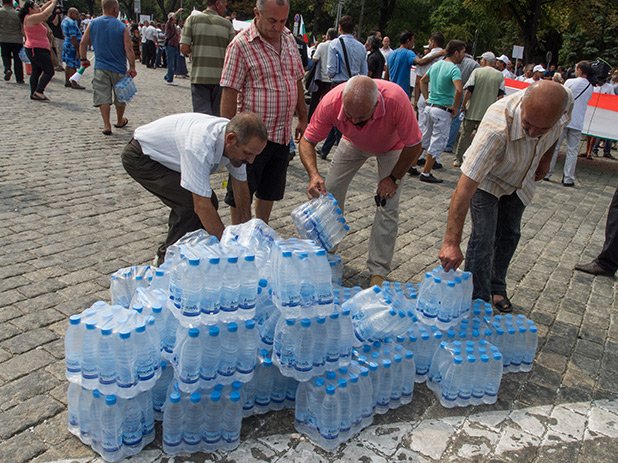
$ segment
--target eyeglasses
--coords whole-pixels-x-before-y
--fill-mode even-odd
[[[380,195],[376,195],[374,196],[374,200],[375,202],[377,207],[385,207],[387,199],[388,198],[382,197],[378,196]]]

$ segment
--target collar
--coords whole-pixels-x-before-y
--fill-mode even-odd
[[[384,117],[386,113],[385,101],[380,88],[379,92],[377,104],[373,114],[371,118],[368,122],[370,122]],[[347,124],[348,120],[343,108],[343,89],[340,96],[341,100],[341,108],[337,117],[337,120]],[[368,123],[363,127],[357,129],[362,130],[367,127]],[[341,84],[342,87],[346,84]]]
[[[250,26],[247,30],[248,37],[248,41],[252,41],[259,38],[266,43],[269,43],[264,39],[263,39],[259,31],[255,25],[255,22],[252,22]],[[282,31],[282,47],[286,42],[286,37],[291,34],[291,33],[287,27]]]

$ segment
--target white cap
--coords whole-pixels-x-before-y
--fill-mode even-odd
[[[494,63],[496,60],[495,54],[493,52],[489,51],[488,51],[486,52],[485,52],[480,56],[477,58],[481,58],[491,63]]]
[[[510,64],[510,62],[509,58],[505,55],[504,54],[497,58],[497,60],[501,61],[505,64]]]
[[[543,73],[547,71],[543,68],[543,66],[539,64],[540,65],[535,65],[533,69],[533,72],[541,72]]]

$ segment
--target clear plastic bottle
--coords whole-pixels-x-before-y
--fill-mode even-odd
[[[122,444],[122,418],[117,399],[115,395],[106,395],[104,405],[101,410],[101,425],[100,429],[101,441],[101,456],[108,461],[116,461],[121,458]]]
[[[68,389],[67,396],[68,414],[67,418],[68,422],[68,428],[70,432],[76,435],[79,435],[81,426],[79,413],[81,394],[81,387],[76,383],[70,382]]]
[[[292,318],[280,318],[275,331],[275,338],[273,344],[273,358],[281,370],[289,370],[293,369],[296,363],[296,354],[298,341],[299,339],[297,333],[296,320]]]
[[[123,445],[130,449],[139,451],[142,444],[143,437],[142,412],[138,401],[134,398],[129,398],[124,401],[122,430],[122,441]]]
[[[316,295],[317,303],[322,306],[328,306],[333,303],[332,274],[330,266],[324,249],[321,249],[315,252],[315,263],[316,265],[314,271],[316,287]]]
[[[485,385],[485,394],[483,400],[483,404],[494,404],[497,400],[497,396],[503,372],[503,361],[502,354],[496,349],[492,348],[489,360],[488,372]]]
[[[256,325],[254,320],[245,320],[242,336],[242,342],[239,351],[238,359],[236,367],[239,379],[247,381],[251,378],[255,369],[257,357],[257,334]]]
[[[232,321],[239,307],[239,291],[240,287],[239,280],[239,274],[238,257],[232,256],[227,257],[222,277],[222,281],[220,301],[220,315],[219,320],[225,322]]]
[[[214,390],[209,394],[207,402],[204,407],[204,417],[202,427],[202,439],[205,446],[204,450],[212,452],[217,449],[220,444],[221,438],[221,423],[223,408],[220,391]]]
[[[203,346],[201,358],[200,373],[200,377],[203,387],[207,386],[217,378],[219,364],[221,352],[220,343],[220,328],[214,324],[208,327],[208,334],[203,337]]]
[[[152,394],[153,408],[154,412],[158,414],[162,413],[162,409],[165,402],[167,389],[173,378],[173,369],[166,360],[161,360],[160,365],[161,375],[155,384],[152,390]]]
[[[182,449],[183,425],[183,407],[181,401],[181,396],[179,391],[173,390],[169,396],[164,408],[163,425],[163,451],[171,455],[179,453]]]
[[[268,411],[271,403],[271,393],[273,388],[274,376],[274,367],[270,358],[263,358],[261,366],[256,375],[255,409],[257,413],[264,413]]]
[[[347,309],[342,309],[339,318],[340,328],[339,349],[340,355],[339,362],[339,366],[348,366],[352,357],[352,350],[355,339],[353,325],[350,311]]]
[[[382,414],[389,410],[389,409],[393,386],[393,373],[391,368],[392,362],[386,358],[381,361],[381,366],[379,372],[381,377],[378,392],[376,407],[376,413]]]
[[[326,346],[327,336],[326,317],[321,316],[315,318],[315,322],[313,325],[314,332],[313,341],[314,346],[313,357],[313,368],[316,375],[321,374],[323,372],[326,360]]]
[[[98,380],[97,352],[98,336],[96,329],[96,325],[94,321],[90,321],[86,323],[86,329],[82,337],[82,343],[81,347],[82,357],[81,374],[82,384],[90,389],[96,387]]]
[[[150,389],[156,380],[155,373],[156,361],[158,364],[158,356],[156,359],[154,350],[153,352],[152,340],[146,332],[146,326],[143,324],[139,324],[135,329],[134,336],[135,334],[136,356],[136,369],[138,381],[140,382],[140,388],[143,390]]]
[[[392,409],[399,407],[401,404],[404,377],[403,379],[403,359],[401,355],[395,354],[393,357],[392,366],[392,370],[393,384],[391,394],[391,400],[389,406]]]
[[[312,369],[313,369],[313,363],[314,349],[311,325],[311,320],[307,318],[303,318],[301,321],[301,329],[299,335],[298,345],[296,357],[296,361],[294,367],[294,378],[300,381],[305,381],[314,376]]]
[[[178,376],[180,383],[180,388],[185,392],[191,392],[195,389],[195,385],[198,383],[201,363],[201,349],[200,330],[197,328],[190,328],[182,346],[181,347],[178,362]]]
[[[201,394],[198,390],[191,394],[186,407],[183,430],[183,439],[184,451],[188,453],[192,453],[200,451],[200,446],[202,439],[202,432],[201,430],[204,410],[201,399]]]
[[[338,401],[336,395],[336,386],[332,385],[327,385],[325,391],[326,393],[321,403],[321,407],[318,427],[320,431],[320,436],[323,441],[322,444],[328,444],[332,447],[332,442],[338,439],[341,425],[341,414]]]
[[[207,323],[214,320],[214,317],[219,313],[220,307],[219,303],[221,288],[221,266],[219,257],[209,257],[204,263],[202,271],[203,285],[203,291],[201,295],[200,306],[202,320]]]
[[[248,319],[253,318],[255,311],[258,282],[258,273],[254,255],[247,255],[243,259],[240,271],[239,306],[242,312],[244,319]]]
[[[116,382],[118,395],[125,398],[131,396],[137,383],[137,378],[135,366],[136,360],[136,353],[131,331],[119,331],[118,336],[115,353],[116,361]]]
[[[91,423],[90,441],[92,448],[101,453],[101,415],[104,399],[99,390],[96,389],[92,391],[92,398],[90,410]]]
[[[222,439],[224,442],[224,450],[229,451],[237,447],[239,443],[242,418],[242,404],[240,400],[240,395],[238,391],[232,391],[229,395],[228,401],[223,412],[222,423]]]
[[[447,408],[452,408],[458,405],[459,391],[462,378],[465,373],[463,371],[464,365],[462,356],[454,356],[452,362],[441,382],[441,388],[440,403]]]
[[[238,325],[234,322],[229,322],[225,327],[224,331],[221,336],[221,355],[219,363],[218,372],[220,376],[219,380],[225,384],[229,384],[233,379],[236,372],[236,367],[239,348],[238,331]]]
[[[91,444],[93,427],[98,424],[93,422],[93,418],[91,412],[92,402],[93,400],[92,391],[88,390],[83,387],[80,387],[80,392],[78,408],[79,421],[79,436],[82,441],[87,444]],[[70,418],[70,400],[69,402],[69,422]]]
[[[281,306],[285,308],[294,308],[300,306],[300,277],[293,259],[292,251],[286,250],[281,253],[278,276],[279,282],[279,292],[278,296]]]
[[[80,377],[81,371],[81,349],[82,345],[81,341],[83,329],[80,325],[81,321],[81,315],[72,315],[69,319],[69,325],[67,329],[64,342],[65,348],[65,353],[66,375],[67,379],[76,379]]]
[[[114,349],[114,342],[111,328],[106,328],[101,330],[101,336],[99,339],[97,356],[98,374],[98,387],[103,394],[114,394],[116,387],[116,359]]]
[[[137,397],[142,413],[143,437],[145,445],[151,442],[154,440],[155,432],[155,423],[152,393],[150,389],[138,395]]]
[[[340,420],[340,427],[339,431],[341,440],[346,440],[351,436],[352,418],[352,407],[349,389],[347,380],[344,378],[338,379],[337,390],[337,399],[339,403]]]
[[[182,284],[180,307],[182,315],[190,318],[199,317],[201,312],[200,307],[200,303],[202,288],[202,280],[200,268],[200,259],[195,257],[187,257],[187,265],[182,265],[181,286]]]
[[[326,330],[327,334],[326,343],[326,369],[338,367],[340,356],[340,346],[339,341],[341,338],[341,325],[339,321],[340,316],[338,312],[332,312],[329,316],[326,322]]]

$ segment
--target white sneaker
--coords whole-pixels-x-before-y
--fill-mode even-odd
[[[170,86],[176,86],[178,85],[174,82],[167,82],[166,80],[166,84]]]

